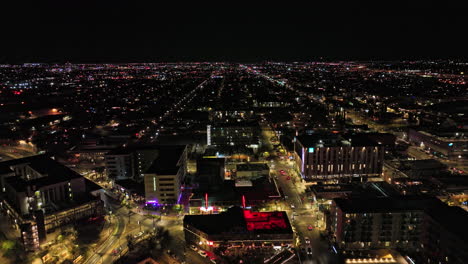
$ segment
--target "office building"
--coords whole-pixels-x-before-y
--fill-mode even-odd
[[[260,143],[259,137],[260,135],[260,128],[257,122],[246,122],[239,122],[217,123],[207,126],[207,145],[216,145],[218,146],[229,145],[233,146],[238,145],[243,145],[251,147],[257,149]]]
[[[3,195],[4,199],[1,204],[2,209],[6,211],[9,217],[20,227],[24,245],[29,250],[37,250],[38,243],[44,240],[48,231],[83,218],[99,216],[103,214],[103,203],[100,199],[99,192],[100,187],[91,182],[72,170],[45,155],[40,155],[7,161],[0,163]],[[31,242],[38,238],[37,243]]]
[[[143,178],[143,174],[151,165],[154,159],[158,156],[159,148],[158,146],[133,146],[131,147],[123,147],[112,150],[105,154],[105,162],[107,174],[110,178],[118,180],[128,179],[132,179],[136,181],[141,181]]]
[[[186,169],[186,150],[185,146],[165,146],[159,148],[159,154],[158,156],[144,174],[145,196],[147,204],[173,204],[178,203],[181,184],[185,175]]]
[[[341,182],[349,181],[355,179],[361,181],[365,181],[369,178],[376,178],[381,176],[385,149],[382,143],[377,142],[366,136],[366,134],[348,135],[343,136],[338,134],[328,133],[317,133],[317,134],[298,136],[295,140],[295,155],[297,165],[302,176],[306,181]]]
[[[468,220],[468,213],[459,207],[452,207],[447,205],[435,198],[405,197],[394,197],[392,198],[362,198],[346,199],[338,198],[333,200],[330,217],[331,222],[330,229],[340,250],[348,251],[378,249],[403,249],[416,255],[418,259],[417,263],[468,263],[468,249],[467,232],[465,226]]]

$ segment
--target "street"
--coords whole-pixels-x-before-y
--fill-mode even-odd
[[[320,255],[328,252],[328,246],[323,243],[320,239],[320,233],[319,229],[325,228],[325,221],[323,213],[318,209],[317,205],[308,200],[305,194],[306,187],[297,171],[294,168],[295,161],[288,158],[282,159],[277,157],[270,162],[270,173],[282,190],[285,198],[283,202],[277,204],[276,210],[283,210],[287,211],[289,217],[297,238],[297,242],[296,246],[298,257],[300,263],[314,263]],[[269,139],[277,135],[273,131],[267,124],[262,124],[262,131],[263,141],[269,150],[273,151],[273,145]],[[312,255],[305,253],[306,249],[301,251],[301,248],[312,247]],[[306,236],[310,241],[310,245],[305,242]]]

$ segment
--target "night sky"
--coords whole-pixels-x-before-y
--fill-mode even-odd
[[[344,6],[337,1],[326,5],[287,5],[289,0],[280,5],[269,2],[262,6],[249,3],[223,6],[219,0],[216,4],[187,4],[182,1],[170,5],[164,4],[146,5],[126,4],[116,1],[92,1],[100,4],[85,4],[81,1],[35,1],[35,5],[25,5],[10,9],[3,9],[0,20],[2,33],[0,63],[41,62],[124,62],[217,61],[254,62],[267,60],[286,61],[345,60],[376,60],[434,58],[466,58],[468,43],[466,36],[466,9],[456,6],[433,6],[428,2],[424,5],[393,5],[389,4],[359,5],[355,3]],[[128,1],[138,3],[147,1]]]

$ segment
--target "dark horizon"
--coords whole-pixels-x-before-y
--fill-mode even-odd
[[[0,63],[48,62],[53,63],[97,63],[213,61],[244,62],[277,61],[300,61],[337,60],[365,60],[464,59],[468,57],[466,40],[462,38],[464,16],[461,8],[448,8],[432,5],[419,6],[415,4],[401,6],[391,5],[350,5],[320,6],[292,5],[262,7],[252,6],[231,6],[227,8],[182,5],[178,7],[150,7],[104,1],[91,5],[64,3],[37,4],[20,9],[16,12],[8,12],[1,19],[4,38],[0,55]]]

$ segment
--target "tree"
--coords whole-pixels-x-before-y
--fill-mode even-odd
[[[129,251],[131,251],[135,248],[135,244],[134,237],[131,235],[129,233],[126,237],[127,241],[127,246]]]
[[[184,206],[180,204],[177,204],[173,206],[173,210],[177,212],[179,212],[183,211],[184,207]]]
[[[7,258],[11,259],[15,262],[12,263],[23,263],[27,256],[28,255],[24,254],[24,250],[22,246],[18,241],[6,240],[1,243],[1,249],[5,252],[3,256]]]

